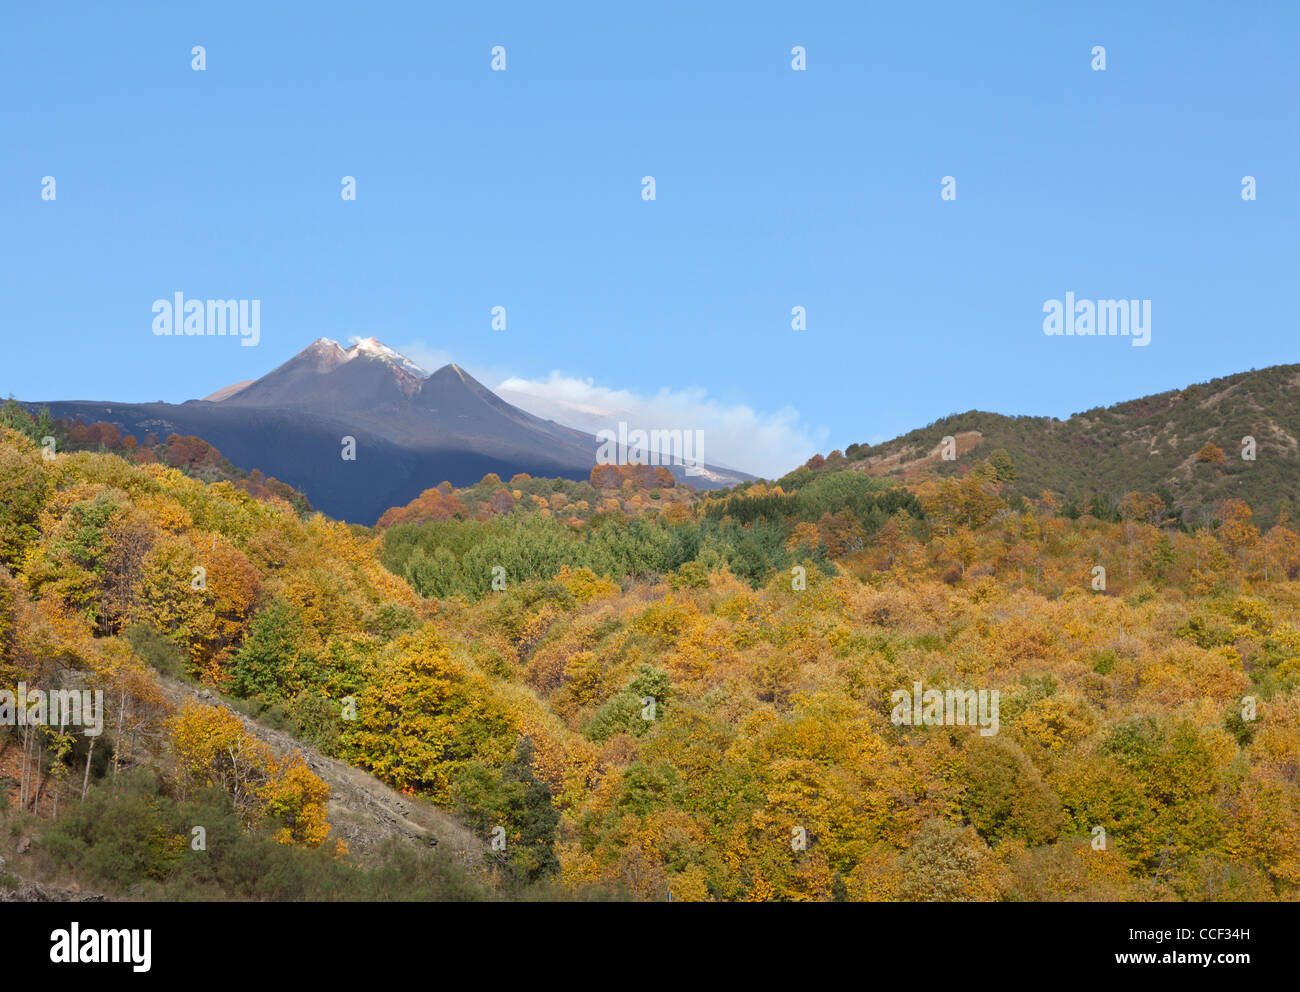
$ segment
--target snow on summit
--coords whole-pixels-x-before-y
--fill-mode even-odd
[[[398,352],[388,347],[373,337],[353,337],[348,340],[352,347],[347,350],[349,357],[353,357],[357,354],[361,353],[387,360],[395,364],[404,371],[421,379],[428,377],[429,373],[417,364]]]

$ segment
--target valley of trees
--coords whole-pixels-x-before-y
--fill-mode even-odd
[[[42,458],[43,424],[13,416],[0,431],[0,684],[103,688],[106,732],[94,741],[66,728],[0,726],[0,788],[11,822],[42,825],[36,846],[49,866],[119,894],[138,884],[156,898],[612,898],[695,900],[1293,900],[1300,896],[1300,536],[1286,521],[1262,527],[1245,501],[1224,497],[1203,520],[1186,517],[1167,493],[1115,487],[1114,495],[1027,489],[1016,456],[997,450],[962,467],[889,479],[823,463],[780,480],[702,495],[643,472],[595,472],[590,482],[488,477],[475,487],[431,489],[372,529],[332,522],[271,490],[257,493],[123,453],[78,451]],[[329,788],[302,762],[272,754],[248,738],[236,710],[450,812],[483,842],[476,862],[396,846],[361,860],[341,842],[327,816]],[[919,683],[939,689],[998,690],[1001,727],[896,725],[890,695]],[[207,686],[214,704],[172,706],[162,688],[179,683]],[[207,855],[190,851],[187,827],[209,824]]]

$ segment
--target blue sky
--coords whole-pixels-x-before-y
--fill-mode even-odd
[[[621,403],[645,417],[693,417],[719,438],[709,458],[774,474],[815,451],[886,438],[967,408],[1057,416],[1246,369],[1300,360],[1296,319],[1300,165],[1300,5],[1289,3],[892,4],[746,3],[303,4],[293,14],[262,3],[11,5],[0,37],[1,221],[4,231],[1,392],[25,399],[185,400],[264,373],[318,337],[373,336],[427,363],[453,359],[494,387],[507,377],[553,399]],[[180,290],[191,298],[260,298],[262,343],[153,336],[151,304]],[[1071,291],[1078,297],[1151,299],[1152,342],[1044,336],[1042,305]],[[490,71],[492,46],[506,47],[507,71]],[[342,176],[357,177],[357,201],[340,199]],[[491,307],[506,306],[508,330],[491,330]],[[791,71],[792,46],[807,48],[807,71]],[[794,305],[807,307],[807,331],[790,329]],[[1106,46],[1106,71],[1090,69],[1092,46]],[[192,46],[206,47],[207,70],[191,70]],[[940,180],[956,177],[957,200],[940,199]],[[1258,200],[1242,201],[1244,175],[1256,177]],[[657,200],[641,199],[642,176],[655,176]],[[45,175],[57,179],[57,200],[40,198]]]

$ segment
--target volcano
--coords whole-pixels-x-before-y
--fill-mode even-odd
[[[473,484],[489,473],[587,479],[601,443],[592,435],[528,413],[496,395],[459,366],[450,363],[429,374],[416,363],[371,337],[347,347],[323,337],[259,379],[227,386],[202,399],[179,404],[65,401],[27,404],[32,408],[47,407],[56,418],[112,422],[123,434],[196,435],[219,449],[232,463],[246,470],[259,469],[305,493],[316,508],[338,519],[372,525],[387,508],[408,503],[421,492],[446,480],[457,487]],[[711,489],[751,479],[747,474],[708,465],[704,475],[688,476],[680,466],[668,466],[680,483]],[[355,460],[343,460],[344,437],[355,439]]]

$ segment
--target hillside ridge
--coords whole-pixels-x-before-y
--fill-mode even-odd
[[[1012,416],[976,410],[953,414],[893,439],[874,445],[851,444],[842,452],[813,458],[806,466],[821,472],[845,467],[878,475],[907,476],[923,469],[942,474],[963,473],[998,449],[1006,451],[1017,470],[1016,490],[1031,498],[1047,490],[1078,501],[1099,494],[1117,500],[1130,491],[1166,491],[1189,520],[1207,515],[1213,505],[1227,498],[1244,498],[1267,523],[1300,498],[1300,365],[1290,364],[1237,373],[1197,384],[1076,413],[1065,419],[1037,416]],[[947,436],[957,440],[956,459],[948,460],[933,456]],[[1214,444],[1224,455],[1222,461],[1197,457],[1206,444]],[[1254,459],[1248,458],[1247,438],[1254,438]]]

